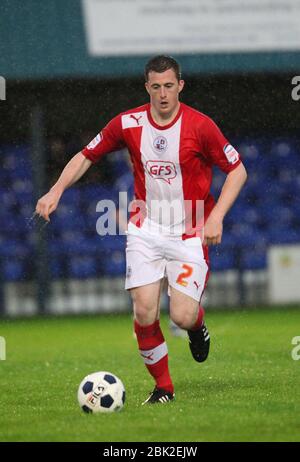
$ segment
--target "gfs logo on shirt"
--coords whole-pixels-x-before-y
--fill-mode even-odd
[[[234,164],[239,160],[239,154],[232,145],[228,144],[226,144],[223,148],[223,150],[226,156],[229,163],[233,165]]]
[[[174,179],[177,175],[176,168],[173,162],[167,161],[147,161],[145,166],[147,171],[153,179],[161,179],[165,181],[169,184],[170,184],[172,179]]]

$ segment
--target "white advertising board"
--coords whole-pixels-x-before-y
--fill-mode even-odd
[[[109,0],[82,0],[82,5],[89,55],[94,56],[139,55],[143,54],[166,53],[173,54],[245,52],[300,50],[300,0],[294,0]]]
[[[291,303],[300,301],[300,245],[285,245],[283,246],[274,246],[269,248],[268,255],[268,267],[269,289],[269,298],[270,302],[277,303],[283,302]]]

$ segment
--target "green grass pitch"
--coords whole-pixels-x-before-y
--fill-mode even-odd
[[[7,360],[0,362],[0,441],[70,441],[141,442],[262,441],[300,441],[300,362],[292,359],[292,338],[300,335],[300,309],[282,309],[273,310],[266,309],[236,312],[208,312],[206,317],[212,340],[210,356],[204,364],[198,364],[192,359],[186,339],[172,337],[169,332],[167,317],[163,316],[161,321],[169,349],[169,364],[175,385],[176,401],[166,405],[140,406],[153,387],[153,383],[137,352],[137,345],[132,333],[132,318],[128,315],[23,319],[0,321],[0,335],[6,338]],[[83,413],[77,403],[77,387],[84,376],[98,370],[107,370],[119,376],[125,385],[127,397],[125,405],[121,413],[89,415]]]

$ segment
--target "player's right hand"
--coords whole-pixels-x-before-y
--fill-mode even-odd
[[[57,207],[61,196],[62,192],[59,191],[55,189],[51,189],[51,190],[39,199],[37,203],[35,211],[39,216],[43,217],[46,221],[50,221],[49,215],[56,210]]]

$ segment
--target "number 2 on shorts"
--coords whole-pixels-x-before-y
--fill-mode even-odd
[[[192,275],[193,271],[193,268],[186,264],[183,264],[182,267],[185,271],[179,274],[179,275],[176,281],[179,284],[185,287],[189,284],[188,283],[186,280],[188,278]]]

